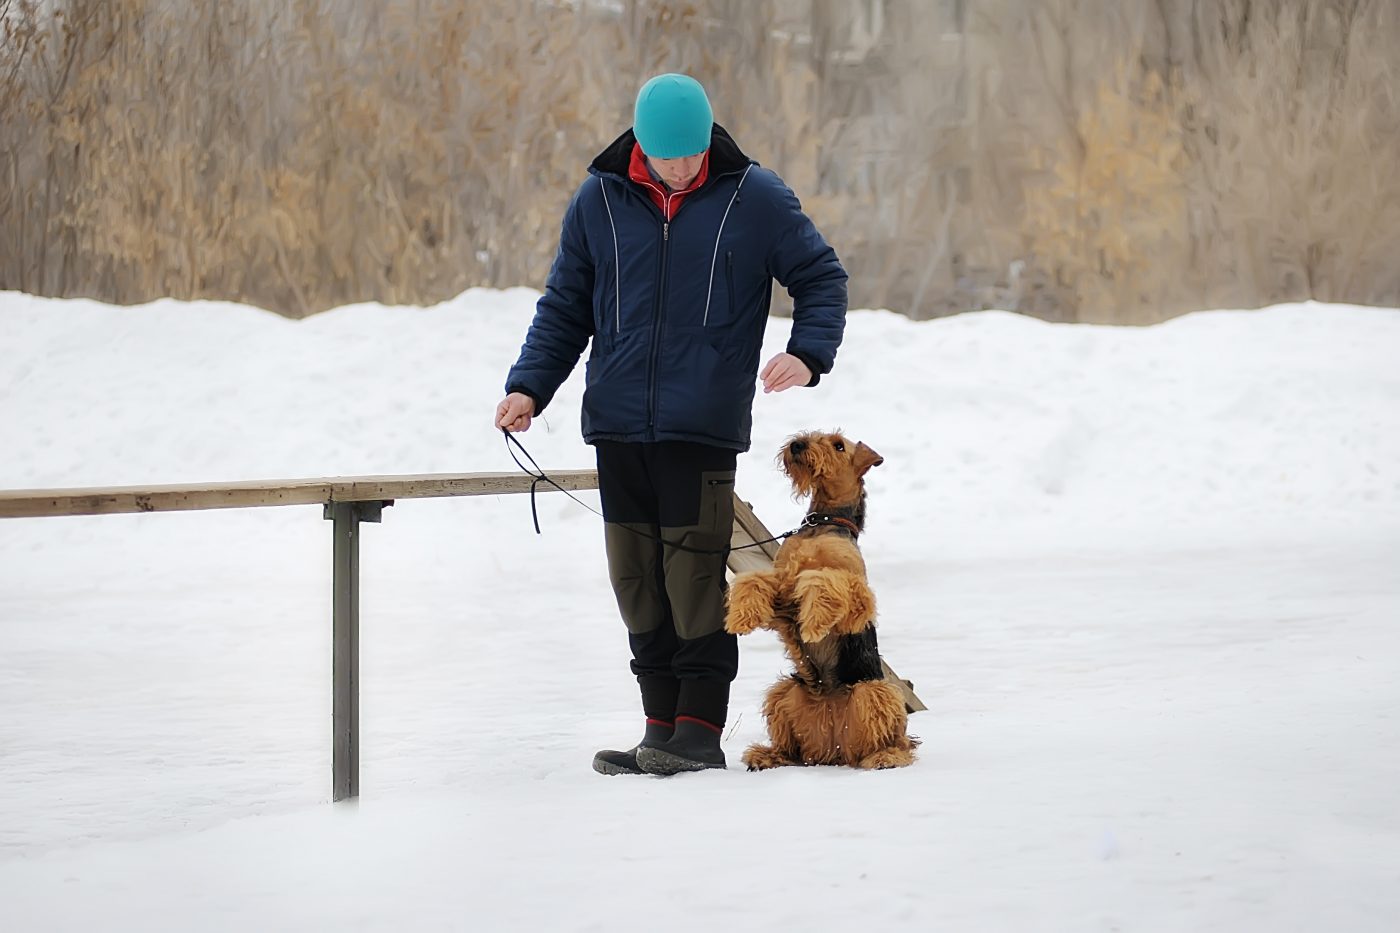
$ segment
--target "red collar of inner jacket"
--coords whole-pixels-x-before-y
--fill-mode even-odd
[[[639,144],[634,144],[629,163],[629,179],[643,186],[668,222],[674,218],[683,200],[704,184],[708,177],[710,151],[706,150],[699,172],[689,188],[673,192],[667,190],[666,186],[652,178],[646,159]]]

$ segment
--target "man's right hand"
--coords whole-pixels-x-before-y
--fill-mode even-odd
[[[514,433],[528,431],[535,412],[535,401],[531,396],[518,392],[511,392],[499,403],[496,410],[496,427]]]

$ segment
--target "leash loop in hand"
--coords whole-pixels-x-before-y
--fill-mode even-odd
[[[536,497],[538,487],[541,482],[547,482],[588,508],[588,506],[546,475],[543,470],[518,440],[514,438],[508,429],[501,428],[506,440],[507,451],[520,469],[532,478],[530,489],[530,501],[533,524],[537,535],[542,534],[538,518],[537,501]],[[522,463],[511,448],[512,443],[516,446],[534,468],[533,471]]]

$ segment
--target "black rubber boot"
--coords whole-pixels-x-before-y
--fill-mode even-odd
[[[647,774],[668,775],[689,771],[726,768],[726,761],[720,742],[727,713],[730,689],[729,681],[711,679],[686,679],[680,681],[678,689],[674,733],[668,741],[657,743],[643,742],[637,753],[637,765]]]
[[[692,717],[678,716],[673,734],[669,741],[651,745],[644,745],[635,750],[635,762],[642,772],[657,775],[670,775],[683,772],[727,768],[726,760],[720,742],[723,727]]]
[[[664,743],[673,736],[673,723],[647,719],[643,740],[626,752],[607,749],[598,751],[593,760],[593,767],[596,772],[606,775],[633,774],[644,774],[637,760],[639,749],[648,744],[657,745]]]

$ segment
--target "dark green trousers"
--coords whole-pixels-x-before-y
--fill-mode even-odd
[[[631,666],[641,688],[646,717],[671,722],[676,715],[692,716],[722,727],[726,715],[729,687],[737,673],[737,639],[724,631],[727,556],[732,532],[736,451],[688,442],[629,443],[597,442],[596,449],[610,578],[633,654]]]

